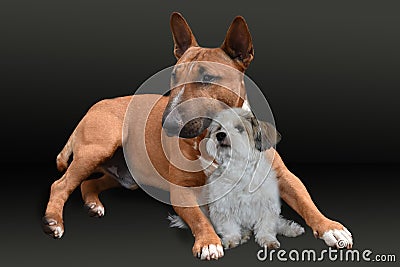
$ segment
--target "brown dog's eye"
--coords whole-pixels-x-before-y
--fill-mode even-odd
[[[205,83],[209,83],[214,81],[216,77],[208,74],[205,74],[202,78],[202,82]]]

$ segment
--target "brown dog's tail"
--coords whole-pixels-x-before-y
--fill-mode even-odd
[[[68,167],[68,161],[73,151],[72,150],[73,137],[75,133],[75,131],[74,131],[69,138],[66,144],[62,150],[58,155],[56,159],[57,168],[60,172],[65,171]]]

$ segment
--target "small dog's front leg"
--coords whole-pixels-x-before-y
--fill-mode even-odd
[[[244,244],[245,243],[251,238],[252,232],[250,229],[246,228],[242,228],[241,231],[241,244]]]
[[[232,220],[226,220],[222,221],[214,215],[215,216],[210,216],[211,219],[214,225],[217,232],[221,237],[222,243],[225,249],[233,248],[238,246],[238,245],[242,243],[242,236],[241,229],[240,225],[236,222]]]
[[[260,246],[269,248],[270,249],[276,249],[280,247],[280,244],[276,237],[277,232],[276,230],[276,226],[278,221],[279,215],[275,214],[267,209],[264,216],[261,219],[254,227],[255,240]]]

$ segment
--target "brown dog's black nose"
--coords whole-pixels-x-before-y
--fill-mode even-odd
[[[226,133],[224,132],[220,132],[216,134],[216,137],[218,141],[223,141],[225,139],[226,135]]]

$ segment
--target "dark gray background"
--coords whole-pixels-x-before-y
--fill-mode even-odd
[[[274,113],[277,126],[284,138],[277,148],[290,168],[302,178],[321,209],[331,217],[341,220],[353,231],[358,249],[369,248],[382,253],[398,253],[399,232],[393,230],[398,228],[399,220],[397,192],[398,185],[399,141],[400,128],[398,123],[400,78],[400,2],[396,1],[182,1],[41,1],[2,1],[0,5],[0,75],[2,126],[2,178],[4,182],[1,198],[1,261],[7,262],[7,266],[19,266],[39,263],[45,266],[95,265],[100,266],[150,264],[185,264],[196,263],[191,254],[192,239],[189,232],[169,230],[165,218],[169,209],[139,191],[112,190],[103,196],[107,211],[106,219],[98,221],[85,217],[78,191],[73,194],[65,209],[66,234],[63,240],[53,241],[40,231],[40,220],[46,203],[51,182],[60,175],[55,170],[55,157],[76,125],[90,106],[100,99],[132,94],[140,84],[159,70],[174,64],[173,47],[169,26],[169,16],[172,11],[179,11],[185,16],[201,45],[211,47],[220,45],[234,16],[241,15],[246,18],[253,36],[255,59],[247,73],[264,92]],[[258,248],[252,243],[227,252],[227,256],[217,264],[242,265],[256,262],[255,254]],[[283,247],[323,249],[322,242],[313,240],[310,230],[299,239],[283,239]],[[286,205],[283,212],[304,224]]]
[[[243,15],[247,21],[254,39],[255,59],[247,73],[264,92],[275,115],[277,125],[284,138],[278,148],[288,162],[399,162],[400,134],[397,117],[400,112],[398,101],[400,85],[400,3],[396,1],[276,1],[158,1],[101,1],[2,1],[0,54],[1,62],[2,121],[8,128],[2,133],[9,142],[3,144],[4,161],[13,162],[17,156],[23,162],[47,162],[57,154],[80,119],[90,106],[100,99],[132,94],[140,84],[156,72],[175,63],[172,40],[169,27],[169,16],[172,11],[181,11],[187,19],[201,45],[212,47],[220,45],[234,16]],[[25,146],[34,157],[20,157],[20,150],[15,148],[16,144]]]

